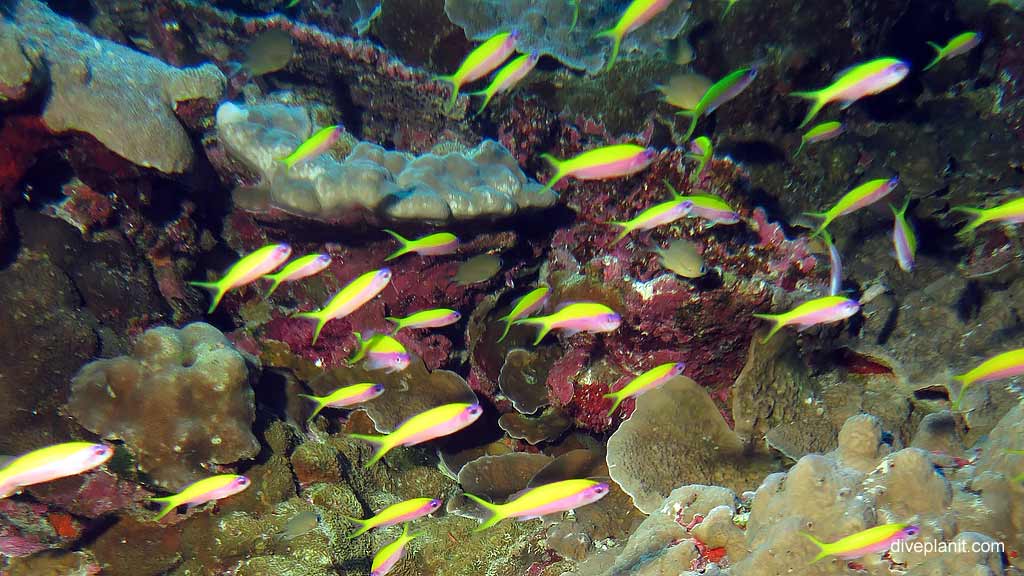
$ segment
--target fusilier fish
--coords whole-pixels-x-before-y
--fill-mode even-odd
[[[436,256],[454,253],[459,248],[459,239],[453,234],[445,232],[431,234],[414,240],[410,240],[391,230],[383,230],[402,244],[400,248],[387,257],[384,261],[389,261],[409,253],[416,253],[422,256]]]
[[[412,521],[430,514],[439,509],[442,503],[440,499],[424,498],[416,498],[394,504],[385,508],[370,518],[365,520],[344,516],[347,520],[358,525],[359,529],[348,536],[351,539],[376,528],[385,527]]]
[[[395,541],[385,546],[375,554],[371,564],[371,571],[370,576],[386,576],[398,561],[403,557],[406,547],[412,540],[421,535],[421,533],[417,533],[409,534],[407,524],[403,529],[402,535]]]
[[[841,122],[835,121],[829,121],[817,125],[809,129],[801,138],[801,142],[794,155],[795,158],[806,145],[834,139],[844,133],[845,129]]]
[[[505,322],[505,328],[498,342],[500,342],[504,340],[514,322],[527,316],[542,308],[549,298],[550,290],[549,286],[541,286],[531,291],[518,299],[510,312],[499,320]]]
[[[639,28],[663,11],[671,4],[672,0],[633,0],[620,17],[615,26],[598,33],[593,37],[608,37],[613,41],[612,50],[605,71],[611,70],[616,61],[620,50],[621,42],[625,35]]]
[[[573,479],[541,485],[523,492],[506,503],[499,505],[493,504],[474,495],[466,493],[465,496],[485,508],[490,514],[489,518],[474,530],[479,531],[492,527],[506,518],[513,518],[523,521],[576,509],[595,502],[607,495],[609,490],[607,483],[584,479]]]
[[[437,80],[447,82],[452,85],[452,93],[448,103],[449,108],[455,104],[462,86],[485,76],[498,67],[514,52],[520,35],[518,31],[497,33],[475,49],[467,56],[455,73],[451,75],[435,77]]]
[[[311,422],[324,408],[345,408],[374,399],[384,393],[384,385],[377,383],[359,383],[338,389],[325,396],[319,396],[299,394],[299,396],[310,400],[316,404],[316,408],[308,418]]]
[[[921,71],[927,71],[943,60],[947,60],[967,52],[979,45],[983,39],[983,34],[973,31],[969,31],[960,34],[952,38],[945,46],[941,46],[933,42],[926,43],[936,51],[936,57]]]
[[[541,157],[548,161],[556,171],[544,187],[544,191],[552,188],[558,181],[569,176],[582,180],[601,180],[631,175],[648,167],[658,155],[657,151],[651,148],[646,148],[633,144],[619,144],[599,148],[582,153],[571,159],[560,160],[548,154],[542,154]]]
[[[621,323],[621,316],[610,308],[602,304],[590,302],[570,302],[563,305],[550,315],[517,320],[512,324],[535,325],[539,328],[534,344],[535,346],[553,329],[564,330],[568,336],[582,331],[599,333],[614,331]]]
[[[0,470],[0,499],[6,498],[17,492],[22,488],[86,472],[102,465],[113,456],[113,448],[103,444],[84,442],[69,442],[49,446],[29,452],[6,463]]]
[[[488,87],[481,91],[471,93],[472,96],[485,96],[476,114],[481,114],[495,95],[511,90],[530,72],[535,68],[540,56],[538,52],[534,51],[530,54],[519,56],[504,66],[495,76]]]
[[[880,93],[896,85],[908,75],[910,68],[908,63],[895,58],[881,58],[855,65],[841,71],[836,75],[832,84],[816,91],[797,91],[789,95],[811,100],[812,104],[805,118],[799,127],[803,128],[814,118],[823,107],[832,102],[841,102],[844,109],[863,97]]]
[[[951,211],[965,212],[975,218],[957,234],[961,236],[968,236],[976,229],[985,223],[996,222],[1007,224],[1017,224],[1024,223],[1024,196],[1004,203],[993,208],[981,209],[962,206],[952,207]]]
[[[904,271],[908,272],[912,271],[914,265],[917,246],[917,242],[915,233],[912,227],[904,217],[910,201],[909,195],[901,208],[897,210],[893,205],[889,205],[894,215],[893,242],[895,250],[895,254],[900,268]]]
[[[693,140],[690,144],[689,148],[690,152],[685,155],[686,158],[697,160],[698,166],[691,176],[691,181],[695,181],[699,179],[703,172],[707,164],[713,156],[713,149],[711,139],[705,136],[701,136]]]
[[[754,317],[774,322],[773,326],[762,342],[767,342],[777,332],[785,326],[796,326],[802,331],[813,326],[840,321],[856,314],[861,307],[857,301],[840,296],[829,296],[816,299],[803,303],[792,310],[781,314],[754,314]]]
[[[264,298],[269,298],[276,290],[282,282],[291,282],[312,276],[320,272],[329,266],[332,260],[330,256],[326,254],[310,254],[297,259],[287,264],[280,272],[265,275],[264,278],[272,280],[272,284]]]
[[[710,114],[723,104],[733,99],[745,90],[757,76],[757,70],[753,68],[742,68],[732,72],[715,83],[707,90],[693,110],[682,110],[676,114],[691,117],[691,122],[689,128],[683,140],[689,139],[692,135],[700,118]]]
[[[355,332],[358,344],[357,352],[347,361],[350,366],[364,359],[366,360],[364,365],[367,370],[378,370],[383,369],[388,373],[398,372],[405,369],[409,364],[411,358],[405,347],[397,340],[390,335],[382,334],[375,334],[364,340],[359,332]]]
[[[461,318],[461,314],[457,311],[449,309],[438,308],[420,311],[403,318],[391,317],[385,317],[386,320],[395,324],[394,334],[403,329],[414,329],[437,328],[447,326],[458,322]]]
[[[344,129],[340,124],[323,128],[316,132],[311,137],[301,144],[289,155],[278,160],[289,170],[299,164],[314,158],[324,153],[336,144],[344,133]]]
[[[698,217],[709,221],[708,228],[721,224],[731,225],[739,222],[741,216],[730,205],[719,197],[707,194],[681,196],[668,180],[663,180],[676,200],[690,201],[693,205],[687,217]]]
[[[801,532],[804,536],[819,548],[821,552],[809,563],[814,563],[829,556],[834,556],[847,560],[857,559],[869,554],[886,552],[895,542],[912,537],[919,532],[919,527],[909,524],[895,523],[873,527],[844,538],[832,543],[825,543],[809,534]]]
[[[390,282],[392,275],[391,271],[385,267],[381,269],[365,273],[352,281],[343,288],[321,309],[316,311],[297,314],[293,317],[312,319],[318,321],[314,331],[312,343],[315,344],[324,326],[327,322],[347,316],[378,295]]]
[[[967,388],[975,383],[992,381],[1024,375],[1024,347],[1002,353],[986,360],[970,371],[953,377],[962,386],[953,406],[954,410],[958,409],[961,401]]]
[[[292,250],[290,246],[284,243],[267,245],[242,258],[228,269],[219,281],[213,282],[207,282],[191,281],[190,285],[206,289],[212,293],[212,298],[208,313],[212,313],[217,307],[225,294],[229,291],[254,282],[277,268],[289,258]]]
[[[885,197],[893,191],[899,183],[899,177],[895,176],[888,179],[877,179],[866,182],[858,186],[844,195],[832,208],[825,212],[805,212],[806,215],[824,219],[813,233],[812,237],[819,235],[832,222],[838,217],[849,214],[855,211],[872,204]]]
[[[429,409],[406,420],[391,433],[383,435],[350,434],[351,437],[369,442],[375,446],[376,450],[373,456],[364,466],[368,468],[381,459],[387,453],[398,446],[412,446],[451,434],[468,426],[477,420],[482,413],[482,409],[478,403],[452,403]]]
[[[613,242],[618,242],[631,232],[637,230],[649,230],[659,226],[673,222],[686,216],[693,207],[693,203],[687,200],[674,199],[654,206],[645,210],[629,221],[612,221],[608,224],[622,228]]]
[[[161,504],[162,508],[154,520],[159,520],[179,506],[187,505],[191,508],[208,502],[225,498],[245,490],[251,483],[247,476],[231,474],[222,474],[200,480],[189,485],[179,493],[166,497],[150,498],[150,500]]]
[[[637,396],[654,389],[671,379],[683,373],[685,366],[684,362],[662,364],[643,373],[635,378],[618,391],[604,395],[605,398],[613,399],[613,404],[609,411],[608,416],[612,415],[624,399]]]

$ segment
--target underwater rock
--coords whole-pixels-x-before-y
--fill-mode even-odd
[[[459,485],[464,491],[497,503],[503,503],[511,496],[527,487],[534,476],[553,461],[552,457],[542,454],[517,452],[496,456],[485,456],[464,465],[458,475]],[[478,506],[463,499],[451,499],[447,510],[472,509]]]
[[[72,381],[70,397],[66,409],[84,427],[107,438],[123,440],[137,461],[138,466],[157,486],[174,491],[206,475],[209,466],[232,464],[255,456],[260,446],[250,430],[255,417],[254,395],[249,382],[255,371],[219,330],[205,323],[193,323],[179,330],[163,326],[149,330],[139,337],[131,355],[95,361],[84,366]]]
[[[313,127],[305,110],[276,104],[242,107],[226,102],[217,111],[217,134],[229,155],[260,175],[260,182],[255,186],[238,188],[234,199],[248,211],[258,214],[280,213],[333,223],[350,223],[369,212],[387,219],[442,223],[454,220],[468,220],[510,216],[522,209],[544,208],[553,204],[557,196],[523,174],[513,158],[498,143],[488,140],[466,153],[429,154],[419,155],[390,151],[369,142],[359,142],[341,162],[326,154],[286,170],[277,160],[289,154],[312,134]]]
[[[188,171],[193,161],[192,141],[174,113],[178,103],[193,100],[220,101],[226,79],[215,66],[209,64],[194,68],[180,69],[116,43],[87,34],[72,21],[62,18],[39,0],[24,0],[15,4],[9,17],[0,22],[0,36],[17,38],[17,43],[5,42],[0,46],[4,51],[0,60],[15,63],[1,69],[0,85],[8,96],[18,96],[27,78],[24,64],[26,60],[33,68],[32,76],[46,76],[49,96],[41,118],[53,132],[81,131],[92,135],[106,147],[135,164],[168,173]]]
[[[607,460],[611,478],[631,496],[637,508],[646,513],[652,513],[676,486],[694,481],[709,481],[739,490],[754,484],[771,466],[765,459],[752,458],[745,454],[741,440],[727,425],[711,398],[698,384],[686,377],[677,377],[638,398],[634,412],[609,439]]]
[[[518,413],[529,415],[534,414],[549,403],[548,391],[545,385],[549,369],[557,358],[558,348],[547,347],[536,351],[521,349],[513,349],[508,352],[498,378],[498,386],[502,394],[509,398]]]
[[[49,576],[76,575],[89,576],[101,574],[102,570],[90,553],[82,551],[66,551],[62,552],[41,554],[25,558],[12,559],[7,568],[7,576]]]
[[[610,41],[594,37],[597,32],[614,27],[621,14],[622,3],[551,0],[534,1],[520,0],[445,0],[445,12],[452,21],[463,29],[470,39],[482,41],[501,31],[517,30],[522,34],[516,49],[524,53],[536,52],[553,56],[567,66],[594,74],[601,70],[610,54]],[[642,51],[648,55],[660,52],[665,42],[676,38],[688,20],[689,0],[675,0],[669,8],[642,27],[626,35],[622,43],[620,57],[634,51]]]

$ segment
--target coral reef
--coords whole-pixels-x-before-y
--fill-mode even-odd
[[[496,142],[488,140],[467,153],[427,154],[417,157],[409,153],[391,152],[371,143],[358,142],[341,162],[325,155],[286,170],[277,160],[286,156],[312,134],[312,126],[307,112],[303,109],[272,104],[243,108],[227,102],[217,112],[217,134],[229,155],[260,175],[260,183],[236,191],[235,200],[247,210],[258,213],[279,211],[312,219],[334,222],[350,221],[365,210],[389,219],[437,222],[510,216],[521,209],[540,208],[552,205],[557,196],[525,176],[508,153]]]
[[[484,40],[500,31],[519,30],[522,35],[517,47],[524,53],[536,52],[552,56],[571,68],[580,69],[592,74],[598,72],[605,64],[610,53],[609,41],[594,37],[597,32],[614,27],[621,14],[621,3],[550,0],[535,2],[523,0],[445,0],[445,12],[452,21],[463,29],[468,37],[475,40]],[[661,49],[664,43],[677,37],[688,20],[689,0],[676,0],[673,5],[644,26],[626,36],[621,47],[623,55],[636,50],[654,54]]]
[[[216,327],[195,322],[179,330],[163,327],[148,330],[140,336],[131,355],[86,364],[73,380],[66,410],[83,426],[104,437],[124,440],[137,462],[139,470],[158,486],[175,491],[207,474],[212,466],[232,464],[255,456],[260,446],[250,430],[255,416],[254,397],[249,381],[257,373]]]
[[[191,168],[194,154],[191,139],[175,115],[176,104],[191,100],[219,101],[224,88],[225,78],[212,64],[190,69],[178,69],[121,45],[89,35],[72,22],[59,16],[40,0],[24,0],[15,4],[11,16],[0,21],[0,36],[17,40],[2,43],[2,60],[11,63],[0,69],[0,90],[8,100],[26,96],[26,85],[46,77],[49,96],[41,118],[53,132],[79,131],[91,134],[106,147],[135,164],[169,173],[181,173]]]

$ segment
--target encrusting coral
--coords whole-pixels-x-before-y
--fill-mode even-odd
[[[10,15],[0,21],[0,63],[0,98],[17,99],[32,91],[32,83],[48,80],[48,97],[42,116],[47,127],[54,132],[79,131],[89,133],[112,151],[140,166],[151,167],[166,173],[181,173],[191,168],[194,153],[191,140],[174,113],[177,104],[189,100],[220,101],[226,81],[222,73],[211,64],[185,69],[179,69],[114,42],[94,37],[81,29],[72,21],[61,17],[40,0],[21,0],[13,3]]]
[[[259,444],[250,429],[255,417],[254,395],[249,380],[256,372],[220,331],[206,323],[192,323],[179,330],[159,326],[140,335],[131,355],[94,361],[84,366],[74,378],[66,410],[84,427],[106,438],[123,440],[140,468],[159,487],[176,490],[209,474],[212,466],[230,464],[251,458],[259,452]]]
[[[228,155],[259,175],[259,182],[254,186],[242,186],[235,191],[235,201],[251,212],[270,215],[281,213],[335,223],[350,223],[368,216],[367,211],[389,219],[442,222],[511,216],[521,209],[542,208],[554,204],[557,195],[526,176],[508,151],[495,141],[487,140],[469,151],[417,155],[389,150],[368,142],[357,142],[342,162],[324,155],[287,169],[277,160],[288,155],[313,133],[313,126],[306,109],[273,104],[244,107],[225,102],[217,111],[217,134]]]
[[[461,27],[470,39],[483,40],[500,31],[518,30],[521,34],[517,49],[524,53],[536,52],[553,56],[567,66],[596,74],[604,65],[610,52],[610,42],[594,37],[597,32],[613,27],[620,15],[619,10],[626,3],[556,0],[445,0],[445,12],[451,21]],[[658,52],[666,41],[676,38],[688,20],[688,0],[677,0],[676,4],[644,26],[627,35],[622,42],[622,54],[635,50]]]

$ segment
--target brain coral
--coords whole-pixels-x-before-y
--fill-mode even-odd
[[[580,69],[592,74],[597,72],[603,67],[610,52],[610,42],[593,36],[598,32],[613,26],[630,2],[623,1],[557,0],[445,0],[445,11],[451,21],[462,28],[468,37],[475,40],[483,40],[500,31],[519,30],[522,35],[517,47],[525,54],[534,51],[552,56],[571,68]],[[621,49],[623,54],[638,50],[650,52],[659,50],[665,42],[678,36],[687,21],[690,0],[674,0],[664,12],[658,15],[650,22],[625,37]],[[574,14],[578,9],[578,23],[573,27]]]
[[[551,206],[558,196],[526,176],[506,149],[496,142],[488,140],[468,151],[416,156],[404,152],[390,151],[369,142],[358,142],[344,160],[339,161],[325,154],[284,171],[277,159],[286,156],[313,133],[313,126],[305,109],[275,104],[260,105],[245,108],[226,102],[217,111],[217,133],[226,153],[260,175],[260,183],[253,187],[240,187],[235,194],[236,202],[248,211],[269,213],[280,212],[340,224],[364,217],[361,208],[389,219],[441,222],[508,216],[523,208],[537,208]]]
[[[107,438],[123,440],[136,459],[139,470],[147,474],[156,485],[173,491],[210,473],[210,466],[237,462],[256,456],[260,446],[250,429],[255,416],[254,394],[250,386],[250,370],[245,359],[216,328],[204,323],[193,323],[179,330],[163,326],[149,330],[140,336],[131,355],[94,361],[84,366],[73,380],[67,410],[84,427]]]
[[[54,132],[77,131],[89,133],[109,149],[136,164],[169,173],[183,172],[191,166],[194,155],[190,138],[174,114],[177,102],[198,99],[219,101],[226,79],[215,66],[208,64],[196,68],[178,69],[151,57],[110,41],[91,36],[71,21],[61,17],[39,0],[20,0],[13,3],[11,13],[0,21],[0,59],[0,98],[25,96],[27,82],[48,79],[49,97],[43,112],[43,121]],[[26,65],[34,70],[29,74]]]

